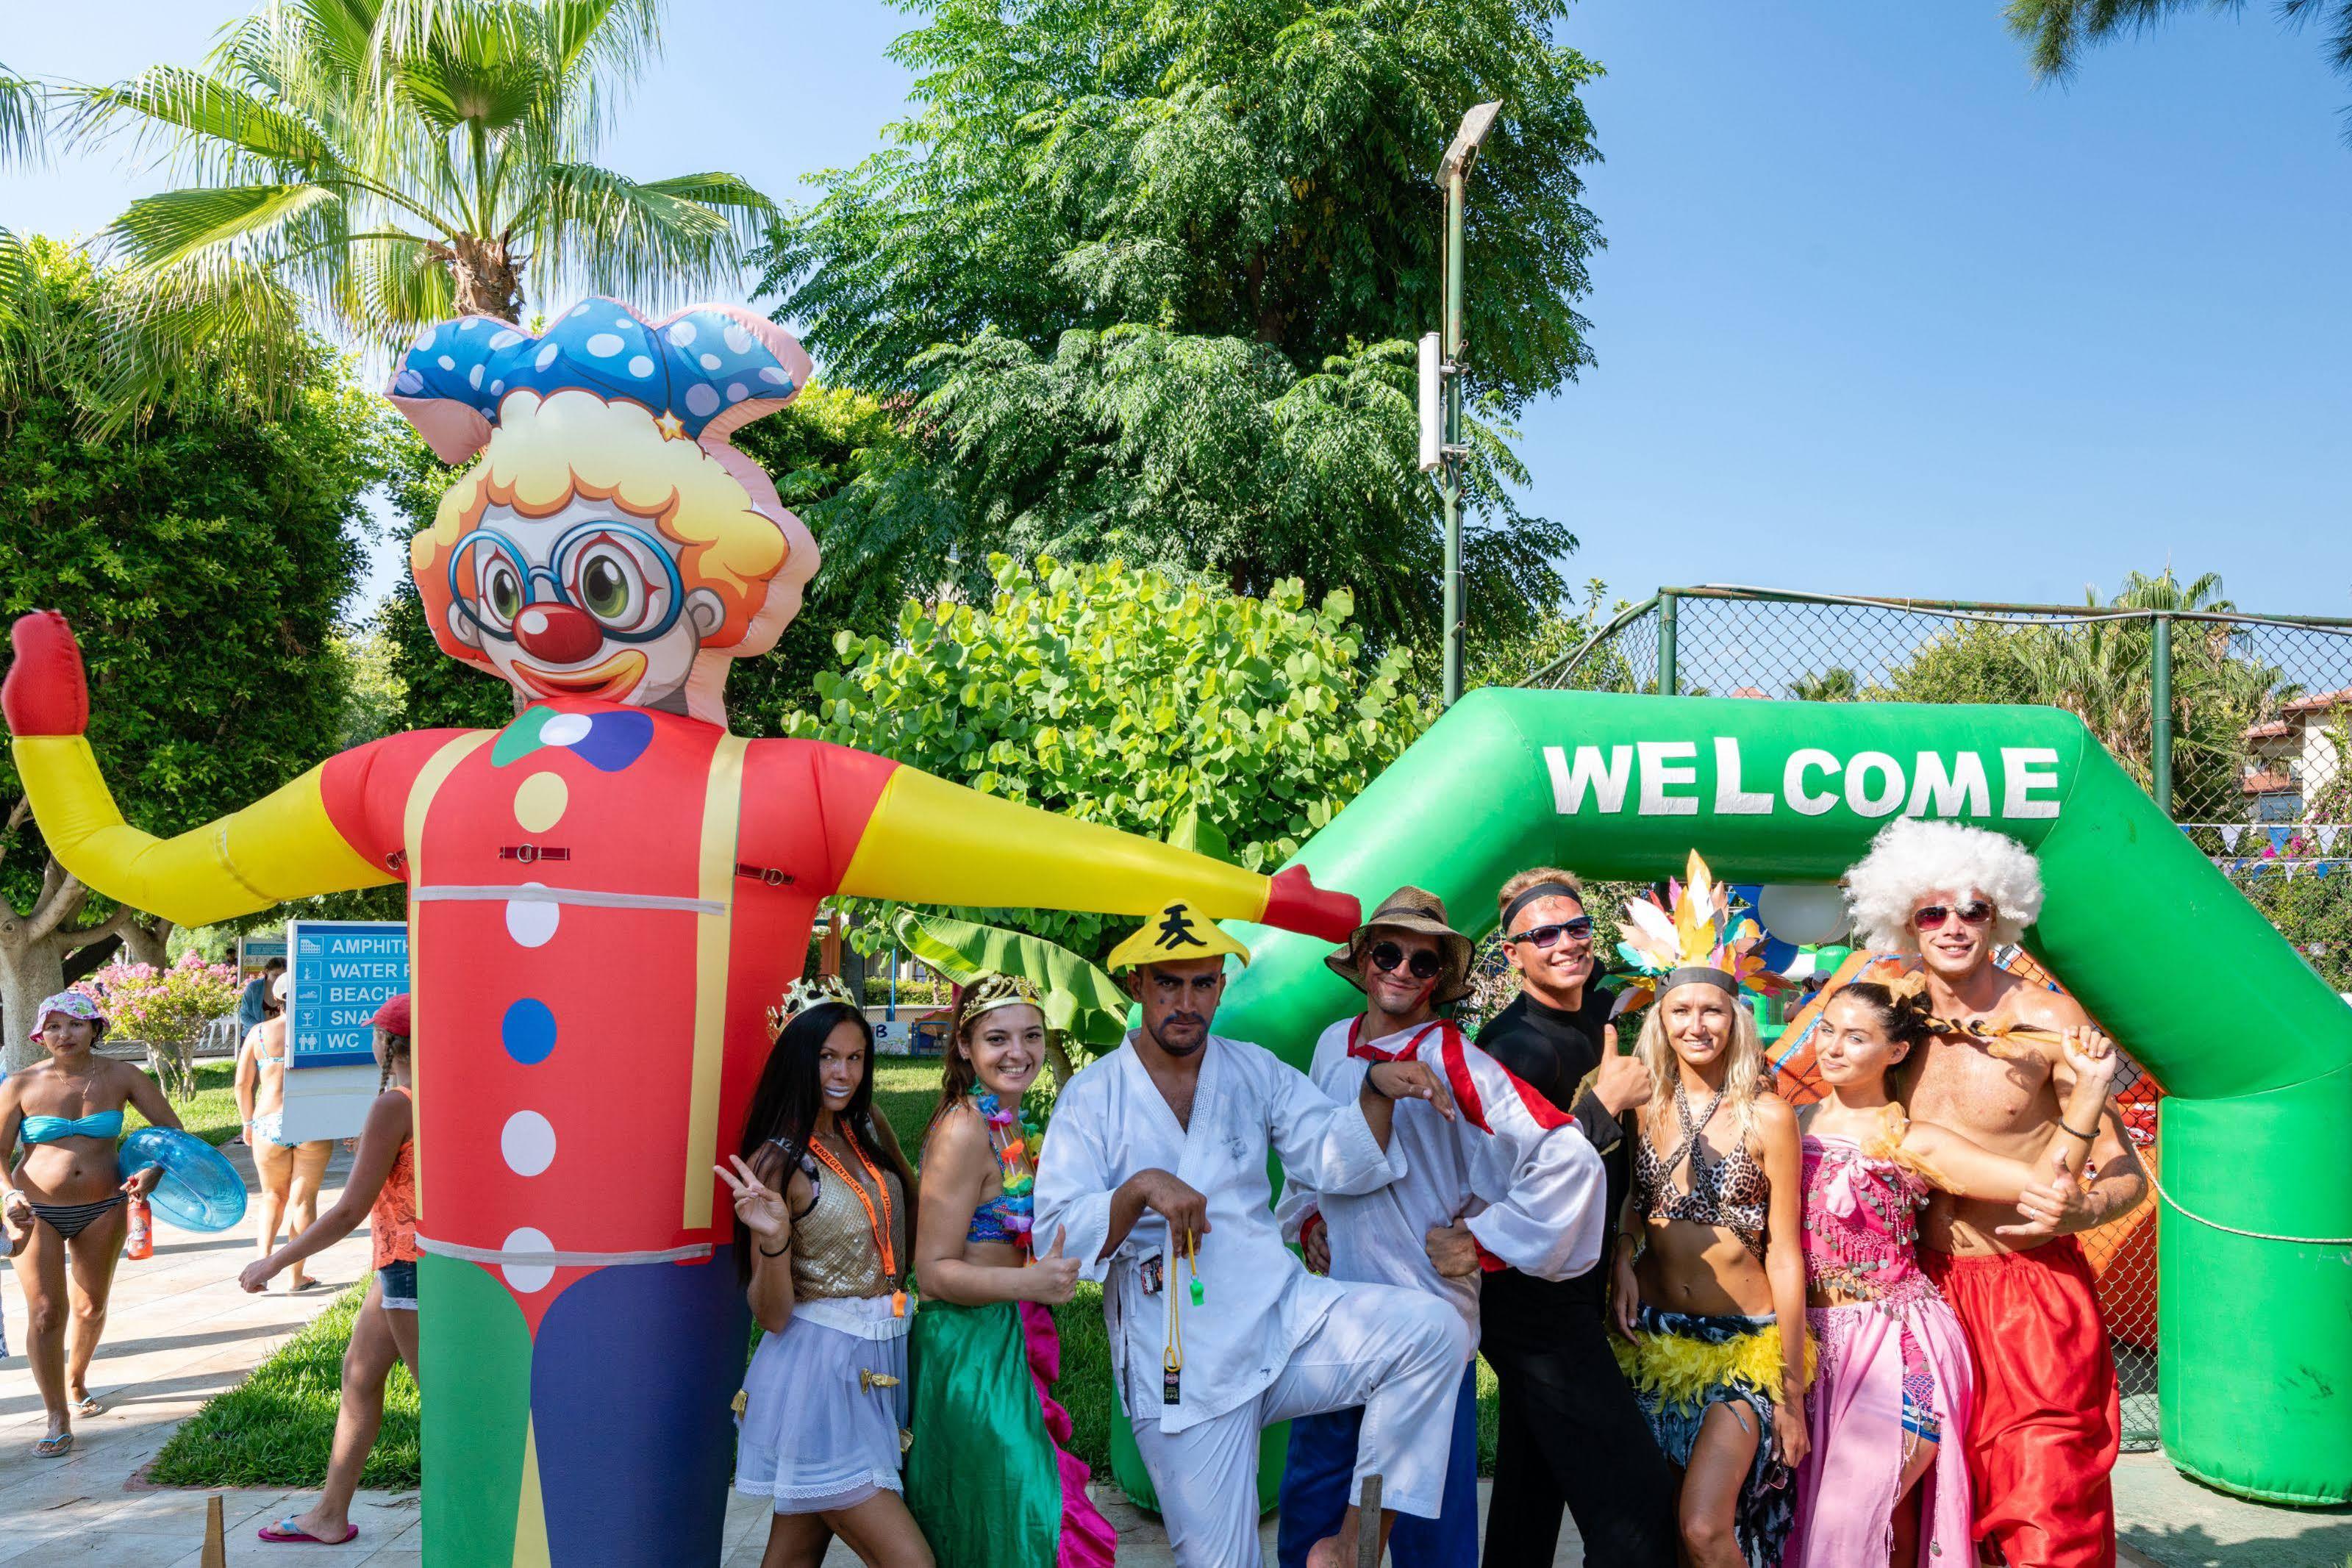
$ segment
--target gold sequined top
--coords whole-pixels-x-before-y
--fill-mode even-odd
[[[850,1161],[850,1173],[866,1197],[864,1204],[834,1172],[818,1166],[815,1180],[816,1200],[809,1211],[795,1220],[791,1239],[792,1280],[795,1300],[873,1298],[889,1293],[897,1283],[885,1275],[866,1206],[872,1204],[878,1218],[878,1197],[856,1161]],[[902,1271],[908,1267],[905,1197],[898,1176],[887,1169],[881,1173],[889,1191],[893,1257]]]

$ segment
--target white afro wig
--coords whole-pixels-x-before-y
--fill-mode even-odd
[[[2044,892],[2037,861],[2024,846],[1999,832],[1950,821],[1933,821],[1906,817],[1887,825],[1876,837],[1869,852],[1846,875],[1847,896],[1856,926],[1876,951],[1917,952],[1918,941],[1910,921],[1917,900],[1934,894],[1982,897],[1996,907],[1992,939],[1999,945],[2014,945],[2042,912]]]

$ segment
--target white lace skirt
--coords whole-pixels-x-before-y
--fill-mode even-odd
[[[778,1514],[829,1512],[854,1507],[881,1490],[901,1491],[902,1432],[906,1420],[907,1318],[893,1316],[887,1296],[865,1300],[801,1302],[782,1333],[761,1335],[744,1378],[745,1406],[740,1423],[736,1486],[740,1491],[772,1498]]]

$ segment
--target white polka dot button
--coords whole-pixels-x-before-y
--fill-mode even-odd
[[[525,1294],[535,1293],[551,1282],[554,1270],[551,1265],[509,1263],[502,1265],[502,1270],[511,1289]],[[510,1233],[502,1245],[501,1251],[543,1253],[554,1250],[551,1239],[544,1233],[533,1228],[520,1228]]]
[[[589,716],[579,714],[559,714],[549,718],[541,728],[539,738],[542,744],[569,747],[586,737],[590,732],[592,721]]]
[[[512,900],[506,904],[506,924],[510,938],[523,947],[539,947],[552,938],[560,924],[561,906],[551,902]],[[522,885],[541,888],[543,883],[529,883]]]
[[[502,1156],[510,1170],[526,1177],[540,1176],[551,1165],[556,1150],[556,1134],[548,1118],[534,1111],[525,1110],[509,1116],[501,1132],[500,1144]]]

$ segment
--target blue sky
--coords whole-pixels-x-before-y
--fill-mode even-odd
[[[2352,298],[2337,271],[2352,250],[2352,162],[2336,117],[2352,87],[2326,71],[2316,35],[2283,32],[2259,6],[2237,20],[2198,15],[2093,53],[2071,84],[2037,86],[1991,0],[1580,0],[1565,37],[1609,70],[1588,95],[1607,162],[1591,172],[1589,199],[1609,240],[1584,302],[1600,364],[1523,418],[1534,507],[1570,523],[1584,543],[1568,568],[1638,599],[1661,582],[1720,581],[1919,596],[2068,601],[2135,569],[2220,570],[2241,605],[2276,613],[2352,614],[2352,421],[2341,378],[2352,361]],[[762,5],[673,0],[667,57],[638,92],[607,161],[644,176],[727,165],[788,198],[806,172],[861,158],[901,110],[908,78],[882,53],[908,19],[872,0]],[[81,7],[12,2],[3,59],[15,69],[93,81],[196,57],[240,0],[111,0],[100,28]],[[87,235],[156,179],[104,156],[0,180],[0,222],[21,230]]]

